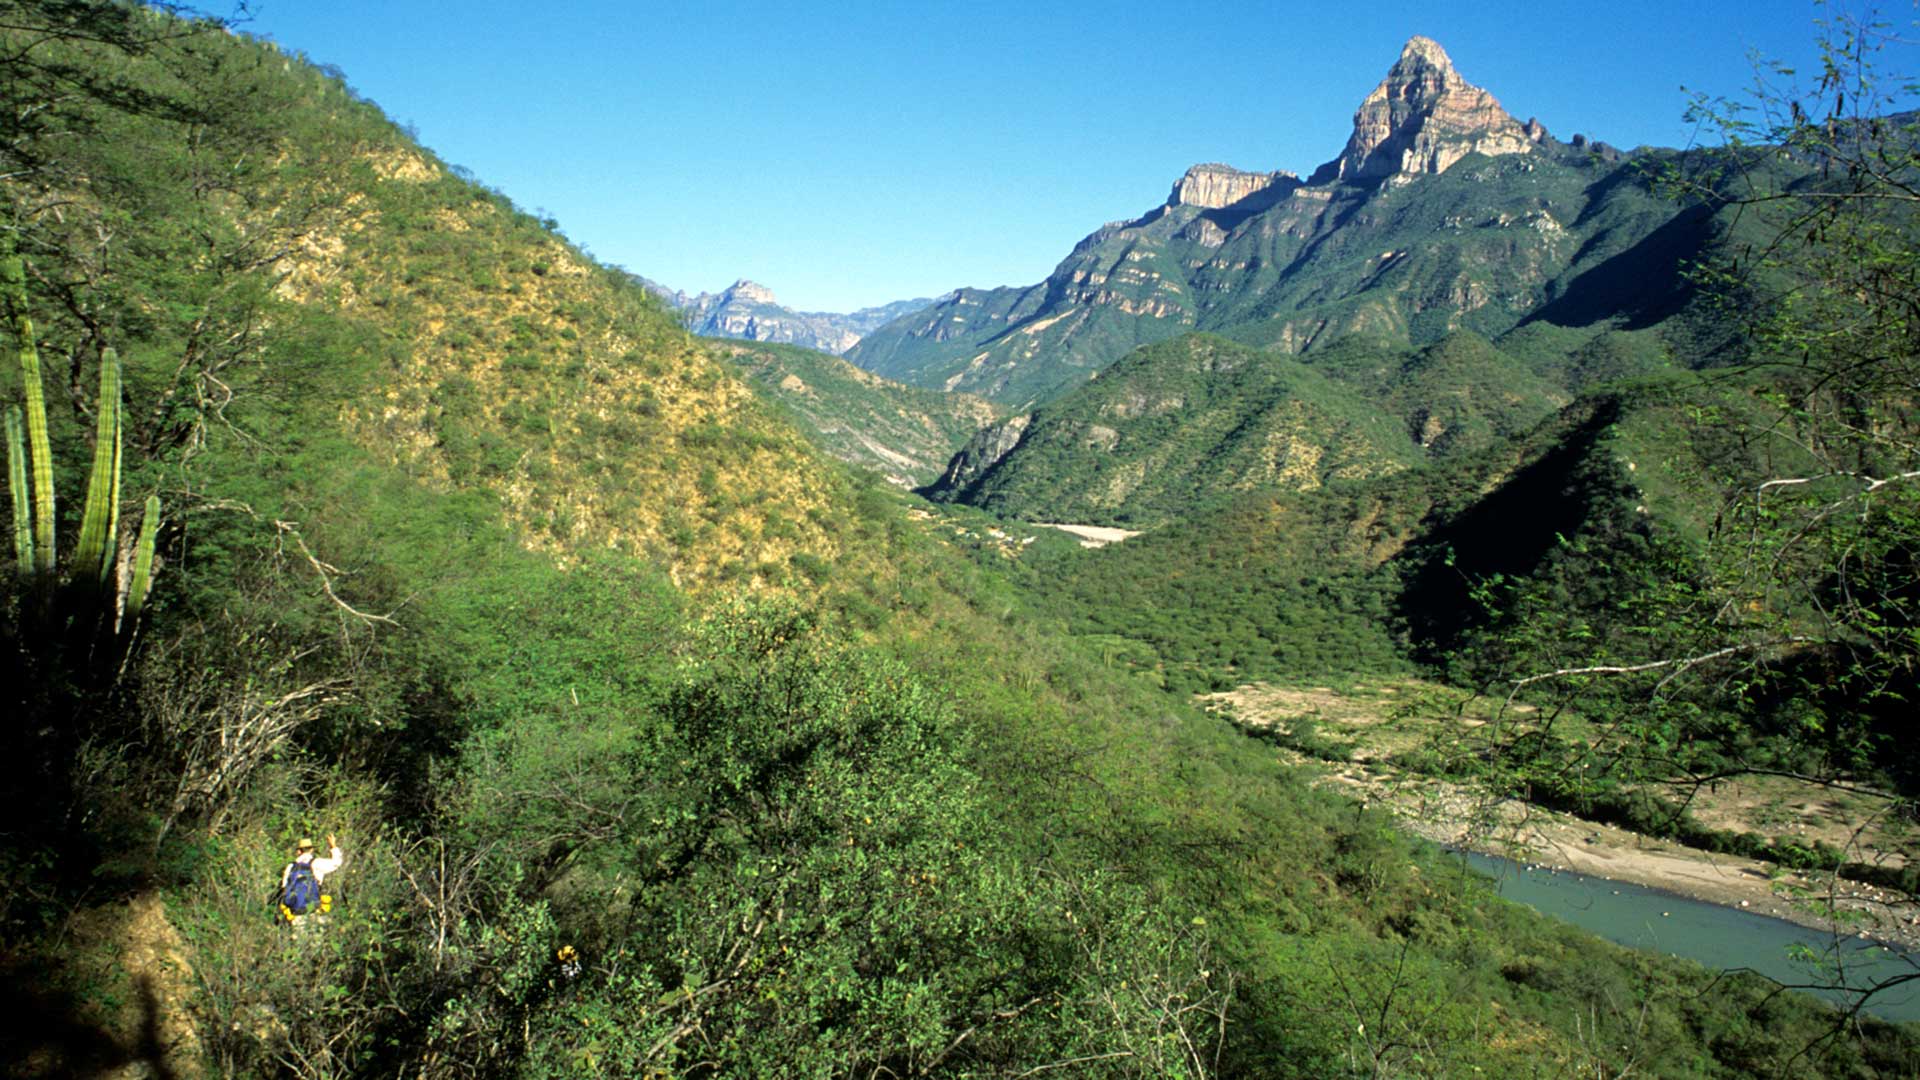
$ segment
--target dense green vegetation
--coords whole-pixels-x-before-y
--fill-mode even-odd
[[[1012,569],[1074,632],[1091,636],[1177,691],[1216,690],[1260,678],[1319,680],[1330,674],[1439,670],[1458,684],[1505,696],[1515,680],[1565,668],[1624,666],[1714,652],[1726,626],[1712,614],[1756,586],[1741,579],[1724,507],[1784,471],[1817,469],[1795,417],[1782,411],[1776,378],[1763,371],[1708,378],[1678,375],[1586,396],[1521,437],[1382,477],[1336,482],[1316,491],[1251,493],[1099,552],[1039,550]],[[1732,702],[1714,684],[1663,686],[1658,712],[1670,735],[1693,748],[1681,771],[1710,776],[1734,762],[1820,774],[1900,769],[1891,747],[1909,691],[1888,683],[1865,701],[1819,689],[1838,681],[1837,660],[1804,648],[1790,663],[1763,668]],[[1598,715],[1644,718],[1646,688],[1666,671],[1649,680],[1582,681],[1532,690]],[[1908,632],[1898,591],[1864,623],[1825,640],[1844,656],[1876,639],[1894,651],[1873,664],[1900,670]],[[1854,559],[1900,559],[1907,509],[1891,500],[1838,543],[1861,543]],[[1810,595],[1791,600],[1773,584],[1780,609],[1766,639],[1792,634],[1810,646],[1832,578],[1815,564]],[[1671,742],[1654,744],[1666,770],[1675,767]]]
[[[1415,352],[1366,335],[1353,335],[1300,359],[1274,355],[1207,334],[1189,335],[1142,348],[1105,370],[1099,379],[1035,411],[1016,444],[991,461],[978,447],[994,434],[983,435],[944,477],[925,494],[1028,519],[1144,527],[1179,521],[1248,492],[1277,488],[1299,490],[1390,473],[1418,462],[1485,448],[1499,439],[1518,434],[1551,415],[1595,370],[1540,359],[1540,353],[1555,346],[1612,360],[1635,337],[1615,331],[1528,335],[1511,354],[1463,330]],[[1634,362],[1622,358],[1605,369],[1610,376]]]
[[[18,780],[0,796],[0,940],[15,1023],[0,1045],[16,1072],[58,1075],[141,1060],[176,1075],[686,1075],[1531,1076],[1627,1069],[1653,1076],[1903,1075],[1920,1066],[1911,1036],[1867,1021],[1839,1030],[1830,1012],[1762,984],[1612,947],[1513,906],[1378,815],[1308,785],[1253,741],[1057,627],[1000,548],[973,562],[880,481],[825,461],[638,287],[415,146],[337,77],[214,26],[121,5],[5,3],[0,46],[21,77],[4,83],[4,236],[23,273],[5,298],[11,328],[32,320],[44,399],[55,540],[70,548],[103,423],[106,349],[120,356],[123,504],[161,496],[151,599],[143,609],[75,599],[72,567],[9,564],[0,585],[0,650],[13,719],[0,738]],[[330,919],[297,935],[275,921],[268,895],[295,837],[334,832],[349,852]],[[1506,471],[1497,442],[1478,452],[1481,473],[1406,470],[1405,527]],[[1324,619],[1356,636],[1392,593]],[[6,403],[28,403],[33,370],[8,366]],[[111,928],[128,900],[154,917],[131,932]],[[112,545],[138,549],[129,510]]]
[[[1591,521],[1619,510],[1612,452],[1595,448],[1593,437],[1619,409],[1613,404],[1582,403],[1512,442],[1377,478],[1333,483],[1314,491],[1261,490],[1098,552],[1041,553],[1016,571],[1079,631],[1139,642],[1169,687],[1185,691],[1218,689],[1262,677],[1314,678],[1326,673],[1399,672],[1445,651],[1425,644],[1442,630],[1421,621],[1430,616],[1452,629],[1463,613],[1465,573],[1496,572],[1529,579],[1563,536],[1583,536]],[[1469,551],[1476,564],[1457,575],[1448,561],[1458,519],[1482,511],[1498,524]],[[1503,512],[1508,504],[1524,505],[1524,512]]]

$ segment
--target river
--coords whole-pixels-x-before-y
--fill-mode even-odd
[[[1626,946],[1683,956],[1715,970],[1751,969],[1785,984],[1840,982],[1855,989],[1901,975],[1920,975],[1920,957],[1851,936],[1838,937],[1779,919],[1686,898],[1654,889],[1563,870],[1529,867],[1500,857],[1464,852],[1468,864],[1495,879],[1501,895]],[[1883,991],[1869,999],[1865,1012],[1894,1021],[1920,1021],[1920,980]],[[1850,1003],[1851,995],[1837,989],[1813,992],[1836,1002]],[[1810,951],[1817,963],[1802,958]]]

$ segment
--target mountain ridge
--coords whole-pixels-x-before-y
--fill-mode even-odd
[[[1305,183],[1291,174],[1204,164],[1187,169],[1164,202],[1134,220],[1106,224],[1083,238],[1044,281],[1027,286],[961,290],[870,333],[846,355],[856,364],[909,385],[973,391],[1023,411],[1083,382],[1132,349],[1198,328],[1282,352],[1303,352],[1350,332],[1384,333],[1417,348],[1462,327],[1497,335],[1520,323],[1573,279],[1652,233],[1675,214],[1628,159],[1581,136],[1563,145],[1537,121],[1518,122],[1486,91],[1467,82],[1431,39],[1415,38],[1359,109],[1346,148]],[[1591,322],[1611,317],[1611,309],[1581,312]],[[1457,171],[1474,163],[1464,183]]]
[[[777,402],[820,449],[843,462],[879,471],[891,484],[908,489],[936,480],[950,458],[977,430],[996,421],[1004,410],[974,395],[941,393],[891,382],[833,356],[793,345],[761,342],[728,342],[715,346],[753,384],[758,393]]]

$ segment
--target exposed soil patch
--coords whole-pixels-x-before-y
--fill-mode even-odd
[[[1032,522],[1035,527],[1051,528],[1066,532],[1079,538],[1083,547],[1096,548],[1142,535],[1139,531],[1107,527],[1037,522]]]

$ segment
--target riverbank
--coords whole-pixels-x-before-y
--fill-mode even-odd
[[[1800,873],[1758,860],[1712,852],[1551,811],[1513,799],[1489,800],[1465,787],[1429,778],[1387,774],[1355,766],[1326,772],[1323,782],[1342,786],[1363,801],[1392,811],[1406,830],[1440,844],[1666,891],[1685,897],[1791,921],[1816,930],[1877,940],[1910,951],[1920,950],[1920,908],[1907,899],[1874,886],[1830,875]]]
[[[1411,679],[1342,688],[1251,685],[1201,698],[1246,728],[1270,728],[1293,736],[1306,731],[1346,761],[1336,764],[1282,746],[1283,758],[1324,771],[1322,783],[1338,785],[1366,803],[1390,809],[1406,830],[1441,844],[1637,885],[1794,922],[1809,928],[1920,951],[1920,906],[1902,894],[1827,874],[1801,873],[1757,859],[1712,852],[1509,799],[1494,798],[1478,789],[1402,768],[1397,763],[1436,738],[1468,740],[1484,721],[1458,705],[1459,693]],[[1766,824],[1809,843],[1818,839],[1900,865],[1903,854],[1884,845],[1889,835],[1865,836],[1864,811],[1790,791],[1764,789],[1765,799],[1734,783],[1695,802],[1697,812],[1716,827],[1739,832]]]

